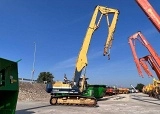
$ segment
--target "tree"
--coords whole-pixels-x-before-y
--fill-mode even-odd
[[[136,89],[140,90],[139,91],[139,92],[143,92],[142,91],[144,84],[139,83],[138,85],[137,83]]]
[[[48,72],[41,72],[38,77],[37,80],[38,83],[44,83],[42,82],[47,81],[47,83],[53,82],[54,75],[53,77],[52,73]]]

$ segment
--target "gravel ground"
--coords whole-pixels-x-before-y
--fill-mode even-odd
[[[23,101],[18,101],[17,107],[16,114],[107,114],[105,113],[112,114],[160,114],[160,100],[148,97],[147,95],[140,93],[133,93],[131,94],[122,94],[118,95],[110,96],[105,97],[99,101],[98,102],[99,107],[85,107],[67,106],[51,106],[49,103],[49,99],[47,99],[47,101],[34,101],[29,102]]]
[[[34,83],[32,84],[28,82],[20,82],[19,85],[19,90],[18,101],[30,101],[28,102],[35,101],[41,101],[45,100],[45,99],[50,97],[50,94],[45,91],[46,85],[44,84],[38,83]]]

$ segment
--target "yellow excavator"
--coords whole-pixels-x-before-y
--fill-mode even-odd
[[[153,90],[154,86],[153,88],[153,84],[149,84],[143,87],[143,93],[148,94],[149,96],[153,96],[151,94]]]
[[[149,95],[155,98],[160,99],[160,80],[158,80],[154,78],[153,79],[153,85],[152,83],[153,87],[152,90],[151,90]]]
[[[103,56],[108,55],[109,57],[109,51],[112,45],[113,37],[114,31],[115,33],[116,24],[118,19],[119,11],[116,9],[106,7],[97,5],[99,6],[96,6],[92,17],[88,28],[81,48],[77,59],[76,66],[73,79],[72,81],[67,80],[65,75],[65,81],[58,81],[52,84],[47,84],[46,91],[51,94],[50,103],[52,105],[62,104],[69,105],[75,105],[92,106],[96,106],[97,102],[96,98],[93,95],[94,92],[88,89],[87,79],[85,76],[86,67],[88,63],[87,60],[87,55],[91,39],[93,34],[99,27],[100,22],[103,16],[104,16],[107,18],[108,30],[108,34],[106,42],[105,41]],[[113,17],[111,23],[110,23],[108,14],[113,14]],[[96,18],[99,16],[99,19]],[[82,73],[82,72],[84,72],[83,76]],[[97,14],[101,13],[100,14],[100,15]]]

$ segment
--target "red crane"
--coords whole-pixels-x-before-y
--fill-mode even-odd
[[[160,69],[155,62],[152,56],[150,55],[148,55],[139,59],[140,63],[140,64],[148,76],[154,77],[153,76],[148,67],[147,63],[148,61],[148,63],[155,72],[159,80],[160,80]]]
[[[157,75],[160,70],[159,67],[160,69],[160,59],[157,53],[156,52],[146,39],[141,32],[138,32],[129,37],[129,42],[132,52],[134,59],[139,75],[143,77],[142,71],[141,70],[141,66],[142,66],[146,73],[150,76],[152,76],[151,72],[150,72],[146,63],[144,63],[144,60],[150,62],[150,64],[154,71],[154,68]],[[143,46],[146,47],[150,54],[150,56],[141,58],[139,59],[136,52],[135,45],[135,40],[141,41],[139,42],[142,43]],[[158,75],[157,76],[160,80],[160,75]]]
[[[149,62],[150,58],[149,59],[150,55],[143,57],[139,59],[139,63],[142,67],[143,69],[149,77],[153,77],[153,76],[148,67],[147,62],[150,64],[150,61]],[[151,61],[151,65],[152,63]],[[152,61],[152,58],[151,60]]]
[[[148,1],[149,0],[136,0],[137,3],[147,16],[149,19],[157,29],[160,33],[160,16],[158,14]]]

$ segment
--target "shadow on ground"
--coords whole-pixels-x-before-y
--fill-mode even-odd
[[[136,97],[136,99],[142,99],[146,101],[148,100],[149,101],[160,101],[160,100],[157,99],[152,97],[140,95],[131,95],[132,97]],[[146,99],[147,98],[153,98],[151,99]],[[145,100],[144,98],[145,97]]]
[[[153,104],[160,105],[160,101],[159,103],[153,101],[157,101],[159,100],[154,100],[144,99],[136,98],[132,98],[132,99],[140,101],[149,103]]]
[[[96,100],[99,101],[103,101],[108,100],[112,98],[114,98],[114,96],[106,96],[104,97]]]
[[[46,107],[52,106],[50,105],[44,105],[46,106],[42,106],[30,108],[20,110],[16,110],[16,113],[14,114],[35,114],[35,112],[34,111],[30,111],[30,110],[35,109]]]
[[[99,101],[103,101],[113,99],[113,100],[117,100],[122,99],[127,97],[114,95],[112,96],[110,96],[104,97],[100,99],[97,100]]]
[[[15,114],[34,114],[36,113],[32,111],[22,110],[18,110],[18,112],[17,110]]]

